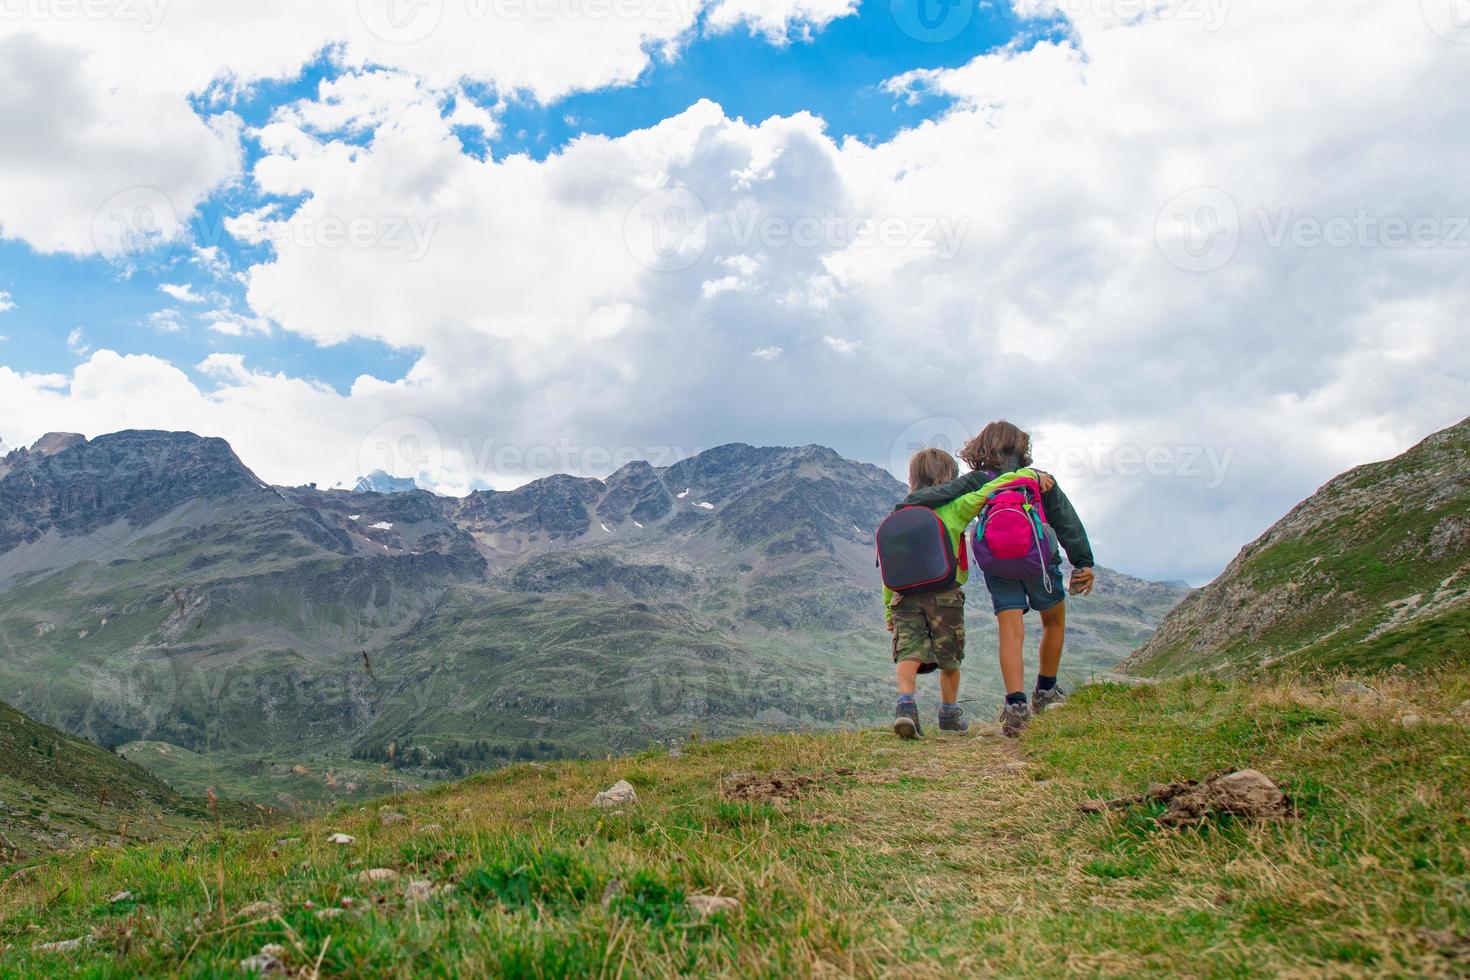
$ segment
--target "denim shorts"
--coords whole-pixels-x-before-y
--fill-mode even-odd
[[[1048,566],[1049,582],[1039,577],[1026,580],[1003,579],[985,572],[985,582],[990,593],[995,614],[1012,610],[1041,612],[1064,601],[1066,594],[1060,561]]]

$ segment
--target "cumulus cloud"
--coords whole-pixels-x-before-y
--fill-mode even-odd
[[[153,312],[148,318],[148,324],[154,330],[160,333],[170,334],[182,332],[185,328],[182,316],[177,309],[167,308]]]
[[[127,74],[108,74],[86,49],[24,33],[0,33],[0,238],[22,240],[40,252],[124,258],[128,253],[178,240],[197,204],[211,191],[240,172],[239,119],[230,112],[200,117],[182,96],[145,90]]]
[[[16,308],[15,304],[10,293],[6,291],[0,291],[0,313],[7,312]]]
[[[166,283],[159,286],[160,291],[180,302],[194,304],[205,303],[206,299],[195,292],[191,284],[170,284]]]
[[[253,370],[242,357],[222,354],[200,366],[202,389],[167,365],[99,351],[67,379],[0,374],[0,394],[29,430],[118,428],[106,379],[138,394],[128,411],[169,427],[189,418],[232,440],[263,477],[283,482],[350,480],[382,446],[433,446],[401,465],[446,489],[514,483],[535,473],[498,465],[498,447],[636,448],[655,458],[731,440],[827,444],[896,469],[918,444],[954,444],[995,416],[1023,421],[1089,521],[1103,562],[1150,574],[1200,579],[1327,476],[1359,461],[1390,455],[1442,423],[1470,396],[1470,361],[1457,320],[1470,275],[1452,231],[1470,196],[1454,165],[1470,148],[1470,103],[1424,94],[1457,91],[1464,52],[1427,29],[1415,6],[1344,0],[1332,16],[1277,0],[1235,0],[1222,21],[1159,16],[1125,22],[1075,13],[1067,41],[998,51],[963,66],[894,78],[892,93],[939,93],[953,102],[943,115],[876,145],[833,140],[811,114],[744,123],[708,101],[623,138],[581,137],[545,161],[465,154],[445,114],[460,76],[395,55],[277,113],[253,135],[265,152],[249,176],[272,199],[298,201],[236,216],[230,233],[270,247],[271,258],[245,271],[250,311],[215,320],[217,333],[279,328],[325,346],[363,337],[418,354],[404,378],[361,377],[346,391]],[[1439,238],[1390,247],[1397,224],[1434,220]],[[593,473],[607,468],[571,451],[557,463]],[[623,67],[595,58],[603,80],[642,63],[643,49]],[[1058,5],[1033,2],[1022,13],[1055,16]],[[584,84],[570,68],[557,84]]]
[[[239,119],[218,107],[263,81],[289,78],[323,54],[345,69],[380,67],[387,72],[357,74],[327,85],[311,124],[371,127],[384,121],[403,97],[384,82],[391,77],[400,88],[427,87],[446,96],[445,110],[453,124],[476,127],[492,137],[498,129],[491,107],[506,99],[528,97],[545,103],[570,93],[632,83],[658,57],[673,58],[696,27],[703,0],[648,0],[636,3],[585,4],[556,0],[474,0],[405,4],[397,0],[322,5],[289,0],[141,0],[107,7],[48,4],[21,5],[0,20],[0,237],[22,240],[42,252],[117,256],[143,245],[175,242],[205,196],[240,174]],[[772,38],[794,24],[821,26],[841,13],[827,0],[725,0],[714,19],[720,29],[748,22]],[[467,82],[490,92],[488,107],[465,92]]]

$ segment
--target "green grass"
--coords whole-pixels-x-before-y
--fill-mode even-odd
[[[177,839],[187,837],[212,824],[215,814],[205,802],[202,790],[193,800],[181,795],[149,771],[99,747],[42,724],[0,702],[0,859],[12,860],[61,849],[102,846],[126,840]],[[219,800],[214,807],[222,821],[232,824],[259,822],[275,816],[252,806]]]
[[[372,805],[294,827],[50,859],[0,885],[0,971],[8,975],[238,975],[238,960],[278,943],[290,969],[323,975],[860,975],[1464,975],[1470,904],[1470,728],[1449,713],[1470,695],[1470,670],[1455,668],[1419,676],[1403,671],[1369,679],[1385,697],[1372,703],[1335,698],[1330,685],[1279,679],[1257,684],[1191,678],[1146,688],[1092,687],[1037,723],[1019,745],[988,735],[904,744],[883,732],[748,737],[617,759],[516,767],[385,803],[407,819],[386,825]],[[1185,832],[1159,829],[1155,807],[1082,815],[1077,803],[1245,765],[1282,779],[1299,808],[1295,819],[1274,825],[1222,819]],[[730,772],[791,772],[815,779],[798,800],[730,800],[720,788]],[[592,809],[591,796],[620,777],[636,785],[642,802],[617,814]],[[737,897],[741,909],[702,920],[686,900],[702,893]],[[37,952],[39,943],[87,938],[77,952]],[[368,868],[396,869],[397,880],[372,883],[358,877]],[[429,896],[413,901],[409,881],[430,882]],[[338,830],[358,838],[346,848],[326,842]],[[1410,710],[1424,722],[1406,729],[1398,719]],[[126,889],[134,898],[115,905],[107,898]]]

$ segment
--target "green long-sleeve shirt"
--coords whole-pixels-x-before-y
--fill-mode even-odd
[[[915,500],[916,494],[911,494],[900,507],[920,505],[932,507],[948,532],[957,556],[965,546],[964,539],[965,532],[969,525],[976,517],[988,498],[988,494],[981,490],[973,490],[953,499],[935,504],[918,504]],[[885,585],[883,589],[885,616],[891,622],[891,608],[895,594]],[[968,570],[961,566],[956,575],[956,587],[964,585],[968,578]]]
[[[1001,482],[1000,476],[1010,479],[1021,467],[1011,467],[999,476],[986,470],[974,471],[946,484],[923,489],[910,494],[901,506],[924,506],[933,508],[949,532],[956,551],[964,547],[964,533],[970,522],[974,520],[989,498],[991,484]],[[1042,502],[1047,520],[1072,565],[1077,568],[1093,568],[1094,558],[1086,531],[1070,501],[1058,486],[1054,485],[1052,489],[1043,493]],[[891,622],[891,605],[895,595],[885,586],[883,592],[885,614]],[[969,575],[962,569],[957,576],[956,585],[964,585]],[[1026,475],[1036,476],[1035,470],[1025,469]]]

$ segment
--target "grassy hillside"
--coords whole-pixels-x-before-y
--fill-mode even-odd
[[[291,828],[53,859],[0,889],[0,969],[10,975],[238,974],[240,961],[264,953],[303,975],[951,975],[1462,975],[1470,965],[1470,732],[1465,717],[1470,671],[1375,678],[1371,695],[1340,697],[1333,686],[1279,680],[1259,686],[1193,677],[1150,687],[1092,687],[1037,723],[1020,744],[986,736],[905,744],[882,732],[748,737],[613,760],[522,766]],[[1162,828],[1157,804],[1085,814],[1078,804],[1235,767],[1253,767],[1285,783],[1296,811],[1278,823],[1220,817],[1188,830]],[[641,802],[616,811],[591,807],[594,794],[621,778],[635,785]],[[690,899],[713,894],[741,904],[704,918]]]
[[[1124,667],[1145,676],[1170,676],[1194,670],[1311,669],[1382,669],[1399,663],[1411,666],[1470,662],[1470,424],[1469,420],[1435,434],[1396,459],[1359,467],[1334,479],[1243,550],[1218,579],[1183,601]]]
[[[152,773],[106,750],[39,723],[0,702],[0,860],[13,861],[57,849],[96,847],[126,841],[185,838],[212,824],[212,814],[203,800],[186,800]],[[222,802],[219,806],[222,819],[234,823],[265,818],[255,808]]]

